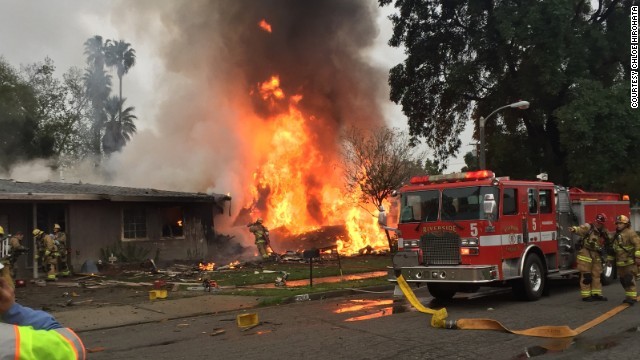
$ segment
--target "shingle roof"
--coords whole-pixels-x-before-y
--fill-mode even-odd
[[[78,183],[69,183],[49,182],[37,183],[0,179],[0,200],[99,200],[122,201],[170,201],[193,202],[213,202],[217,203],[231,199],[228,195],[214,194],[182,192],[159,190],[148,188],[138,188]]]

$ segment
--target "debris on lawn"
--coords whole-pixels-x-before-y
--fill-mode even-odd
[[[279,287],[284,286],[286,286],[286,282],[288,278],[289,274],[288,272],[284,271],[281,272],[282,275],[276,278],[275,282],[275,286]]]

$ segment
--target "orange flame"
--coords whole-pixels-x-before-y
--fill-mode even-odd
[[[253,175],[255,185],[250,189],[254,205],[260,200],[267,203],[263,214],[253,214],[262,217],[271,229],[285,227],[292,235],[315,230],[321,226],[334,225],[345,225],[349,237],[338,241],[338,251],[342,254],[357,254],[360,249],[370,246],[377,250],[388,249],[387,240],[377,223],[377,212],[374,206],[360,203],[360,192],[345,193],[342,173],[338,165],[340,161],[336,148],[337,130],[327,129],[320,119],[312,115],[306,115],[297,106],[302,99],[302,95],[285,96],[278,76],[273,76],[267,81],[258,85],[259,93],[264,101],[273,105],[277,102],[283,105],[289,104],[281,112],[271,116],[258,131],[252,133],[257,143],[267,144],[268,148],[263,151],[264,158],[260,166]],[[327,143],[334,144],[332,148],[327,150]],[[318,129],[322,129],[323,134],[318,133]]]
[[[258,24],[260,28],[261,28],[265,31],[269,33],[272,33],[272,28],[270,24],[264,19],[262,19]]]
[[[199,263],[198,268],[201,271],[213,271],[215,266],[215,263],[211,262],[213,263]]]

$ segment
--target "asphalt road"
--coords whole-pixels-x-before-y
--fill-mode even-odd
[[[381,294],[363,293],[354,296],[303,302],[249,310],[257,314],[261,324],[247,331],[240,331],[236,323],[236,312],[79,333],[87,348],[98,351],[89,355],[89,359],[300,359],[524,359],[529,357],[561,359],[637,359],[640,355],[640,304],[625,310],[612,318],[572,339],[556,340],[521,336],[503,332],[479,330],[449,330],[432,328],[429,324],[430,316],[412,310],[404,300],[395,300],[390,293]],[[623,298],[623,290],[617,282],[604,288],[604,294],[610,298],[608,302],[587,303],[580,301],[577,281],[554,281],[551,285],[551,295],[536,302],[522,302],[512,299],[510,292],[487,288],[480,294],[458,296],[446,306],[450,319],[471,318],[493,318],[513,330],[545,325],[567,325],[574,329],[620,304]],[[425,288],[416,289],[416,294],[424,304],[429,304],[430,296]]]

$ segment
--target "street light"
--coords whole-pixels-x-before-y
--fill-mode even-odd
[[[480,169],[484,170],[486,166],[485,151],[485,124],[487,119],[497,112],[501,110],[506,108],[510,108],[527,109],[530,104],[528,101],[519,101],[514,103],[500,107],[489,114],[486,118],[480,117],[479,121],[480,131]]]

